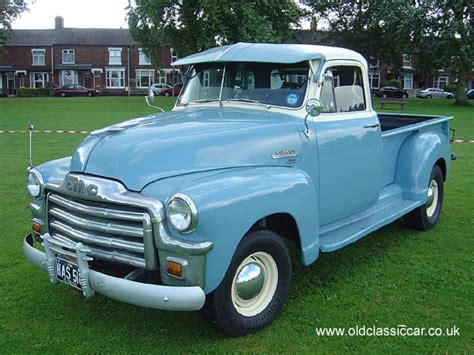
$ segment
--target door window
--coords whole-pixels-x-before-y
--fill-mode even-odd
[[[332,81],[324,81],[321,91],[320,99],[323,105],[323,112],[328,113],[362,111],[366,110],[365,94],[363,87],[362,73],[360,68],[355,66],[335,66],[327,69],[326,73],[332,73],[333,79]]]

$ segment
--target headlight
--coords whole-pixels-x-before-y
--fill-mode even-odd
[[[198,220],[197,208],[191,198],[186,195],[182,194],[175,194],[169,201],[167,211],[167,215],[170,222],[173,227],[178,231],[183,234],[190,233],[196,229]]]
[[[31,169],[27,177],[27,190],[30,195],[35,198],[39,196],[42,190],[43,184],[44,184],[43,179],[40,173],[35,169]]]

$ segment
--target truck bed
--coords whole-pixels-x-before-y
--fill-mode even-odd
[[[440,116],[419,115],[395,114],[377,113],[381,126],[382,132],[387,131],[395,129],[409,125],[423,122],[438,118]]]
[[[430,115],[414,115],[395,113],[378,113],[378,116],[382,131],[383,159],[382,187],[387,186],[394,183],[395,177],[396,166],[398,159],[400,149],[403,143],[408,136],[416,132],[428,130],[435,132],[439,132],[447,136],[449,133],[444,123],[452,119],[453,117],[438,116]]]

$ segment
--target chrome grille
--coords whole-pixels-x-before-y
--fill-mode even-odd
[[[76,243],[81,242],[90,250],[87,254],[95,259],[110,261],[145,269],[157,269],[156,253],[154,249],[151,223],[149,214],[144,210],[123,205],[119,205],[76,198],[50,191],[48,195],[48,225],[51,236],[66,243],[72,242]]]

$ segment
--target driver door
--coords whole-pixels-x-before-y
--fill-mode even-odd
[[[319,170],[320,174],[319,189],[319,196],[320,226],[328,224],[344,218],[373,206],[378,200],[381,188],[382,141],[381,130],[377,115],[371,109],[368,85],[365,81],[366,76],[365,69],[360,63],[342,64],[327,66],[327,70],[332,71],[333,80],[323,82],[320,92],[320,98],[323,105],[323,113],[315,119],[315,127],[319,151]]]

